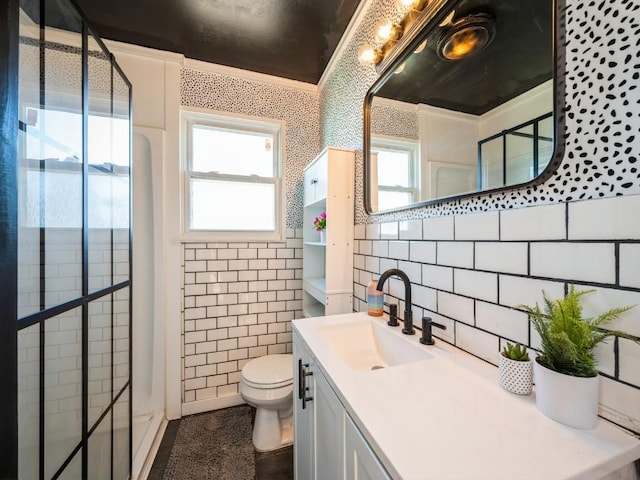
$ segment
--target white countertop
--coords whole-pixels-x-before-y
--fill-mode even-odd
[[[357,372],[349,368],[323,337],[317,334],[317,328],[357,319],[368,319],[384,323],[386,319],[375,319],[362,313],[306,318],[293,321],[293,327],[303,338],[335,392],[388,471],[394,478],[408,480],[447,479],[470,480],[523,480],[598,479],[640,457],[640,440],[618,427],[602,419],[594,430],[579,430],[564,426],[548,418],[536,409],[534,395],[520,396],[508,393],[498,386],[497,368],[441,341],[432,346],[419,345],[420,331],[414,336],[401,335],[400,328],[384,327],[396,332],[399,338],[425,349],[430,353],[430,358],[416,362],[372,371]]]

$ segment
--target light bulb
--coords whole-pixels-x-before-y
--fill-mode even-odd
[[[425,5],[429,1],[425,0],[400,0],[399,10],[402,12],[406,12],[411,10],[415,10],[419,11],[423,9]]]
[[[403,72],[405,68],[406,64],[406,62],[403,62],[394,72],[394,74],[399,74]]]
[[[380,23],[376,29],[376,40],[379,44],[383,44],[390,40],[394,41],[398,39],[402,33],[400,25],[386,20]]]
[[[358,59],[361,65],[366,66],[372,65],[376,65],[381,59],[381,55],[379,51],[368,45],[364,45],[359,48],[358,53]]]

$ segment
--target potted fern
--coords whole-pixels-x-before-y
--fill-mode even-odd
[[[532,389],[533,367],[526,348],[522,345],[518,343],[514,345],[507,342],[499,356],[499,382],[501,387],[510,392],[521,395],[527,395],[531,393]]]
[[[618,331],[608,330],[601,328],[633,307],[629,306],[611,309],[594,318],[583,318],[581,302],[581,298],[595,290],[577,291],[572,284],[564,298],[557,300],[550,300],[543,290],[544,309],[523,305],[517,306],[528,314],[530,321],[540,336],[542,352],[534,361],[534,374],[536,389],[536,405],[541,412],[552,419],[569,426],[584,429],[596,428],[597,422],[599,391],[599,380],[594,351],[596,346],[611,337],[617,336],[630,339],[637,342],[637,338]]]

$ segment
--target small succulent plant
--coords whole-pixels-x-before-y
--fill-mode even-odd
[[[527,350],[524,346],[519,343],[513,344],[507,342],[506,346],[503,349],[502,353],[505,357],[515,361],[529,361],[529,356]]]

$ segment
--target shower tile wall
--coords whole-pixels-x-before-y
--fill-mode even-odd
[[[640,196],[625,196],[606,199],[533,207],[522,210],[510,210],[356,226],[355,233],[354,305],[357,310],[366,311],[366,285],[388,268],[400,268],[407,273],[412,283],[414,321],[419,326],[421,317],[427,316],[446,326],[446,330],[434,329],[434,335],[496,365],[498,352],[506,341],[517,342],[539,349],[541,340],[530,326],[526,314],[512,308],[520,304],[542,304],[542,290],[551,298],[562,297],[569,284],[574,283],[579,290],[596,289],[584,298],[584,314],[589,317],[618,306],[637,305],[610,326],[640,337],[640,291],[637,271],[629,270],[640,263],[640,223],[630,222],[625,213],[640,211]],[[638,431],[640,426],[640,378],[637,367],[640,356],[640,345],[621,339],[609,341],[597,350],[599,369],[602,374],[601,401],[603,414]],[[386,289],[387,299],[401,304],[400,312],[404,311],[404,285],[393,277]],[[531,225],[549,225],[533,232]]]
[[[216,243],[188,243],[184,245],[184,329],[183,333],[184,403],[236,394],[242,368],[249,359],[265,355],[291,352],[291,320],[301,317],[302,239],[302,229],[288,229],[286,242]]]

